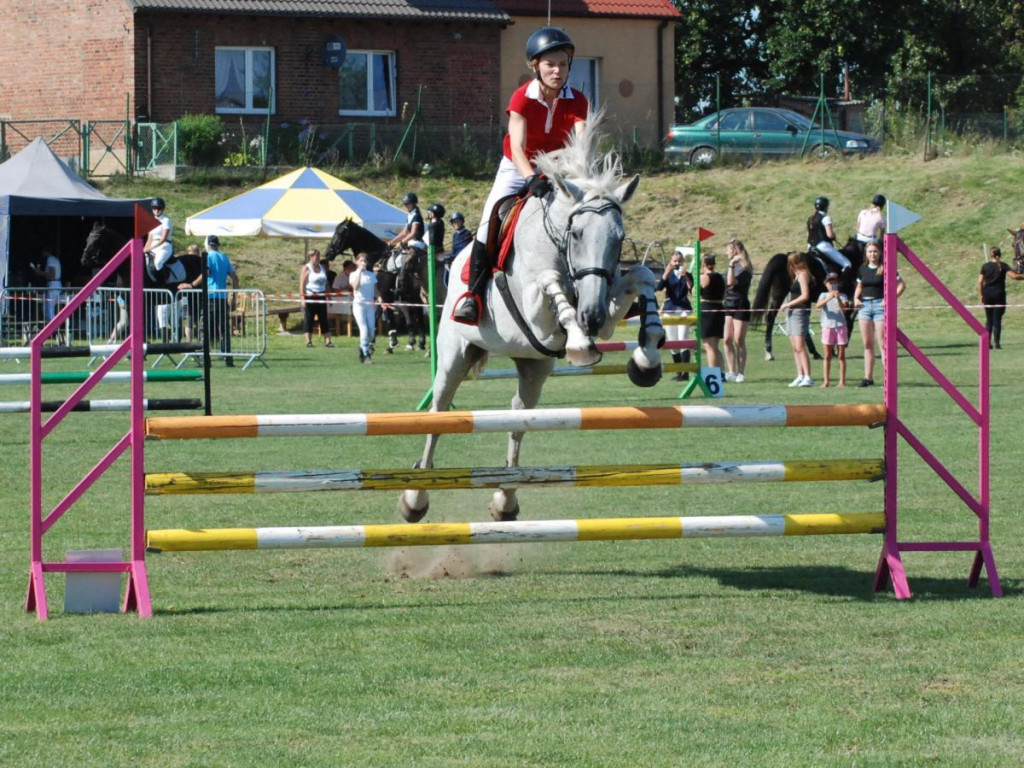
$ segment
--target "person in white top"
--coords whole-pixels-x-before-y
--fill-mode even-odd
[[[883,211],[887,202],[885,197],[877,193],[873,198],[871,207],[860,211],[858,215],[856,237],[857,241],[864,244],[875,241],[880,241],[885,231],[885,217]]]
[[[172,229],[172,222],[164,213],[164,200],[159,197],[154,197],[151,202],[153,216],[161,223],[148,233],[144,250],[147,254],[147,264],[151,266],[151,274],[157,282],[164,282],[157,277],[156,273],[163,269],[167,262],[173,256]]]
[[[376,303],[380,298],[375,272],[367,268],[368,256],[365,252],[356,256],[356,268],[350,276],[350,282],[353,292],[353,313],[360,331],[360,363],[371,364],[372,350],[376,329]]]
[[[45,279],[47,289],[44,300],[44,320],[50,321],[54,316],[62,285],[62,269],[60,259],[47,249],[43,249],[41,254],[44,258],[43,270],[33,266],[33,270],[38,277]]]
[[[330,334],[330,326],[328,321],[326,295],[328,284],[326,264],[321,263],[320,251],[312,248],[308,253],[308,262],[301,269],[299,289],[301,305],[304,311],[304,327],[306,346],[312,347],[312,331],[314,322],[318,322],[326,347],[334,347]]]

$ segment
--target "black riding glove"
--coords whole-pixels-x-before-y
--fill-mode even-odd
[[[542,174],[536,174],[527,178],[516,195],[522,197],[534,196],[540,198],[546,197],[553,189],[552,183]]]

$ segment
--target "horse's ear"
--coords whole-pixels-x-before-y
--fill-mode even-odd
[[[616,191],[616,195],[620,201],[621,204],[626,204],[632,197],[640,181],[640,177],[638,173],[628,182],[620,186]]]
[[[578,202],[582,200],[584,196],[584,192],[581,188],[569,181],[559,176],[555,176],[551,179],[561,193],[572,198]]]

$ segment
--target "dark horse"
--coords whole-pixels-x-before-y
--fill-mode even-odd
[[[422,252],[411,250],[403,254],[404,258],[398,258],[401,252],[392,250],[386,243],[371,232],[350,219],[346,219],[338,225],[325,251],[325,260],[329,261],[346,252],[356,255],[366,253],[370,267],[383,260],[377,275],[378,287],[383,301],[387,306],[397,302],[410,337],[410,345],[414,344],[414,337],[419,336],[420,349],[425,347],[424,315],[418,307],[401,305],[428,303],[427,290],[427,258]],[[389,306],[383,310],[384,325],[389,337],[389,352],[397,345],[397,337],[401,329],[395,311]],[[443,276],[443,267],[439,262],[435,283],[436,302],[439,306],[445,299]]]
[[[80,264],[87,269],[98,269],[105,265],[129,241],[131,237],[99,220],[94,224],[87,238]],[[174,296],[177,292],[179,283],[194,281],[201,271],[201,261],[199,256],[180,254],[171,258],[163,268],[155,273],[148,268],[144,269],[144,288],[166,289]],[[118,288],[130,288],[130,260],[126,259],[119,266],[111,283]],[[128,295],[127,290],[124,294],[125,305],[119,307],[119,317],[113,327],[111,341],[126,327],[129,315],[128,306]]]
[[[778,309],[789,293],[792,280],[788,272],[786,253],[777,253],[769,260],[762,273],[753,302],[753,325],[757,326],[763,321],[765,325],[764,347],[766,360],[773,360],[772,345],[772,336]],[[852,301],[856,284],[857,274],[863,262],[863,245],[851,237],[840,250],[851,262],[851,269],[840,275],[840,290]],[[838,268],[824,257],[812,252],[806,256],[812,274],[811,295],[812,306],[824,288],[824,280],[827,273],[834,271],[839,272]],[[810,338],[808,338],[808,350],[817,360],[819,356],[814,348]],[[847,319],[848,326],[852,329],[853,313],[849,311]]]

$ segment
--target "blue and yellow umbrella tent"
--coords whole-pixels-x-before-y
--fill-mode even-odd
[[[252,236],[256,235],[306,239],[330,238],[340,222],[350,218],[382,239],[391,238],[404,227],[407,217],[406,212],[316,168],[307,167],[296,170],[189,217],[186,222],[186,233],[195,236],[217,235],[221,237]]]

